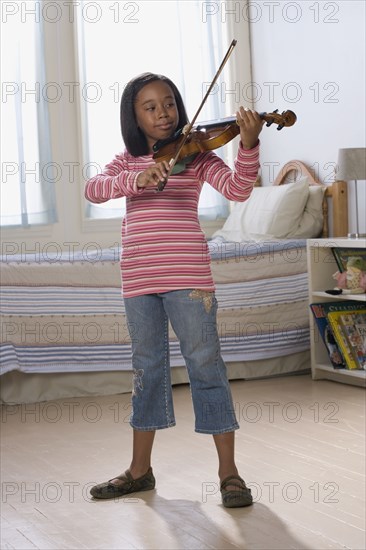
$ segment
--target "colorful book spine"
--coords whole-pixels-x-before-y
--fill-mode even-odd
[[[331,328],[328,322],[326,314],[324,310],[323,303],[314,303],[309,305],[313,315],[320,335],[323,341],[327,351],[331,363],[334,368],[346,368],[346,364],[340,351],[338,345]]]
[[[339,347],[341,351],[342,355],[345,360],[347,369],[353,370],[358,368],[357,364],[354,360],[345,334],[343,331],[340,318],[342,313],[338,311],[333,312],[329,312],[327,317]]]

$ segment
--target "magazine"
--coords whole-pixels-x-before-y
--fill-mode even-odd
[[[355,359],[354,345],[350,343],[349,335],[356,330],[362,335],[362,323],[359,323],[359,327],[357,328],[353,326],[355,319],[354,315],[362,315],[366,314],[366,309],[365,305],[358,301],[341,301],[339,302],[328,302],[322,304],[339,349],[346,364],[346,368],[353,370],[362,368],[359,361]],[[353,316],[348,318],[348,323],[346,316],[350,315]],[[345,327],[345,323],[347,324],[347,328]]]
[[[359,312],[348,312],[340,315],[340,320],[343,332],[346,336],[351,353],[355,362],[358,366],[359,369],[366,370],[366,309]]]

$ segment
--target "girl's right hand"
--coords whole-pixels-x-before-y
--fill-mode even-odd
[[[152,188],[157,187],[158,183],[164,181],[169,171],[169,165],[167,161],[164,161],[157,163],[153,166],[140,173],[137,179],[137,186],[140,188]]]

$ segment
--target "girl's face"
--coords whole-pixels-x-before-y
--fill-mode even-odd
[[[152,152],[152,148],[155,142],[159,140],[168,138],[173,134],[177,127],[179,119],[179,116],[173,91],[168,84],[160,80],[156,80],[146,85],[138,92],[134,106],[137,123],[140,128],[146,137],[150,152]]]

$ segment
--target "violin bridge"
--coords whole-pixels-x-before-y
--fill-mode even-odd
[[[183,135],[185,135],[189,133],[190,131],[190,126],[191,126],[190,124],[186,124],[182,129],[182,131],[181,131]]]

